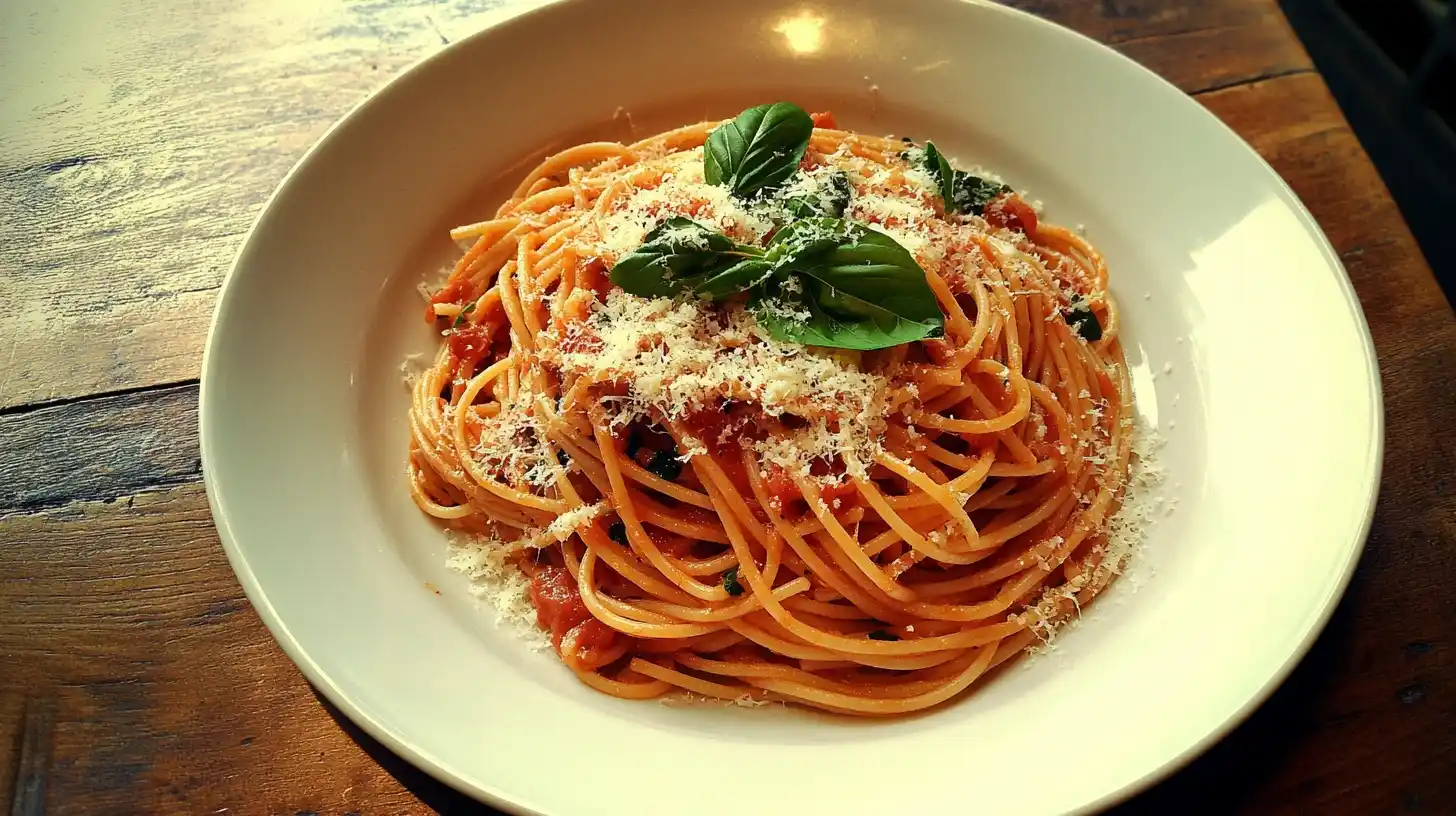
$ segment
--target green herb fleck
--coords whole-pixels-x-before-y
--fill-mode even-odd
[[[1096,314],[1092,311],[1090,303],[1085,299],[1079,298],[1063,311],[1063,315],[1069,326],[1076,330],[1081,337],[1089,342],[1097,342],[1102,338],[1103,334],[1102,328]]]
[[[723,572],[722,577],[722,584],[724,588],[730,596],[741,596],[744,592],[744,588],[738,579],[738,567],[733,567]]]
[[[670,481],[676,480],[683,470],[683,464],[676,456],[674,451],[668,450],[659,450],[654,453],[647,466],[649,471],[661,478]]]
[[[985,208],[990,202],[1011,191],[1010,186],[990,182],[965,172],[955,171],[952,191],[953,207],[955,212],[980,215],[984,213]]]
[[[468,315],[475,309],[479,302],[478,300],[467,305],[463,306],[452,324],[452,328],[457,327],[468,320]]]
[[[947,214],[954,210],[954,190],[955,172],[949,162],[931,141],[927,141],[924,148],[923,166],[935,181],[941,194]]]

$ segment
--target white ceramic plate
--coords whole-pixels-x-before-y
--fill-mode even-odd
[[[710,4],[566,2],[527,13],[459,42],[402,75],[344,119],[292,171],[253,229],[223,290],[204,362],[201,415],[204,475],[226,553],[260,615],[312,683],[377,739],[449,784],[510,809],[548,814],[935,813],[1059,813],[1103,806],[1160,778],[1234,725],[1281,680],[1315,637],[1348,580],[1367,530],[1378,481],[1382,425],[1375,354],[1349,281],[1315,222],[1271,169],[1201,106],[1144,69],[1087,39],[1013,10],[951,1],[811,3],[757,0]],[[933,138],[963,163],[987,165],[1047,204],[1047,219],[1085,228],[1106,255],[1123,309],[1139,412],[1167,438],[1161,457],[1174,510],[1151,529],[1139,570],[1151,575],[1139,591],[1118,583],[1052,656],[1014,666],[962,700],[921,717],[866,723],[785,709],[685,708],[610,699],[581,686],[551,655],[531,652],[472,603],[460,578],[445,571],[442,533],[415,509],[406,492],[407,399],[398,364],[439,341],[422,322],[415,284],[452,255],[445,228],[483,216],[493,179],[518,174],[529,155],[584,135],[626,136],[626,109],[641,133],[781,98],[835,111],[852,128]]]

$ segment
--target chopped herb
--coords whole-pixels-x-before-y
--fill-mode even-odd
[[[619,544],[625,545],[629,543],[626,530],[625,525],[620,519],[609,526],[608,535],[611,540]]]
[[[556,457],[560,465],[564,467],[569,465],[571,458],[569,454],[564,449],[558,448],[556,452]]]
[[[884,630],[873,630],[868,633],[868,638],[873,640],[882,641],[898,641],[902,638],[895,634]]]
[[[1090,342],[1098,342],[1102,337],[1102,328],[1088,301],[1084,299],[1078,299],[1062,312],[1069,326],[1076,330],[1081,337]]]
[[[662,479],[673,481],[681,474],[683,465],[676,457],[675,452],[671,450],[659,450],[654,453],[647,466],[648,470]]]
[[[986,206],[992,201],[1011,191],[1010,186],[994,183],[962,171],[955,171],[952,186],[952,201],[954,210],[961,213],[983,214]]]
[[[730,596],[739,596],[743,594],[744,588],[738,579],[738,567],[733,567],[723,572],[722,577],[722,584],[724,588]]]
[[[458,327],[463,323],[467,321],[469,313],[475,309],[479,301],[478,300],[463,306],[454,321],[451,328]]]

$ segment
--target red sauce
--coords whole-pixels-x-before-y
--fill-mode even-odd
[[[577,273],[577,286],[592,290],[600,301],[604,302],[613,285],[611,282],[606,264],[600,258],[594,258],[580,267]]]
[[[934,364],[941,366],[945,365],[953,360],[958,350],[955,345],[943,339],[927,339],[921,341],[928,357]]]
[[[425,321],[432,324],[438,318],[433,307],[439,303],[465,302],[465,287],[469,280],[452,280],[430,297],[429,302],[425,308]]]
[[[1015,193],[1007,193],[988,204],[985,209],[984,218],[994,227],[1000,227],[1022,232],[1031,238],[1035,237],[1038,224],[1037,216],[1032,208]]]
[[[537,622],[540,627],[551,632],[553,645],[560,652],[563,642],[569,634],[574,637],[576,653],[573,657],[584,666],[593,667],[600,665],[599,658],[616,643],[618,633],[592,616],[581,599],[575,579],[566,568],[547,564],[538,569],[532,580],[530,590],[532,600],[537,610]]]
[[[839,129],[832,111],[825,111],[812,113],[810,117],[815,127],[820,128]]]
[[[490,351],[491,347],[490,333],[487,327],[480,324],[466,323],[450,332],[448,341],[451,357],[456,363],[457,371],[465,372],[473,370]]]
[[[787,518],[795,520],[804,516],[809,510],[807,501],[791,475],[778,465],[768,462],[765,466],[767,476],[764,485],[770,499]],[[850,506],[858,492],[852,481],[843,477],[842,465],[836,468],[821,460],[815,460],[811,466],[811,474],[820,477],[827,476],[837,469],[841,478],[826,485],[821,479],[819,483],[822,500],[834,511],[841,511]]]
[[[760,440],[765,436],[754,419],[754,412],[742,402],[725,401],[713,407],[696,411],[685,418],[682,423],[694,437],[704,442],[712,452],[724,459],[737,460],[741,442],[745,440]]]
[[[582,353],[596,354],[604,349],[604,341],[593,331],[586,328],[580,322],[570,325],[557,347],[563,354]]]

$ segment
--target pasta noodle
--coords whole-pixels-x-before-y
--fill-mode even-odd
[[[1026,201],[1002,188],[976,212],[951,212],[922,146],[839,130],[830,116],[817,114],[800,163],[774,194],[739,196],[704,179],[704,145],[719,122],[690,125],[631,144],[587,143],[552,155],[526,176],[493,218],[451,231],[466,250],[427,308],[426,318],[446,335],[432,365],[414,381],[409,464],[414,501],[446,526],[487,539],[531,579],[531,600],[566,666],[598,691],[646,699],[677,690],[714,698],[791,701],[849,715],[894,715],[938,705],[1043,637],[1112,582],[1128,554],[1108,528],[1123,499],[1131,454],[1131,394],[1104,260],[1078,233],[1041,222]],[[670,216],[683,216],[744,246],[764,247],[785,224],[785,203],[796,194],[822,195],[833,178],[845,178],[842,218],[890,237],[914,257],[943,317],[941,335],[869,349],[811,347],[774,337],[743,294],[719,299],[638,296],[613,285],[612,270]]]

